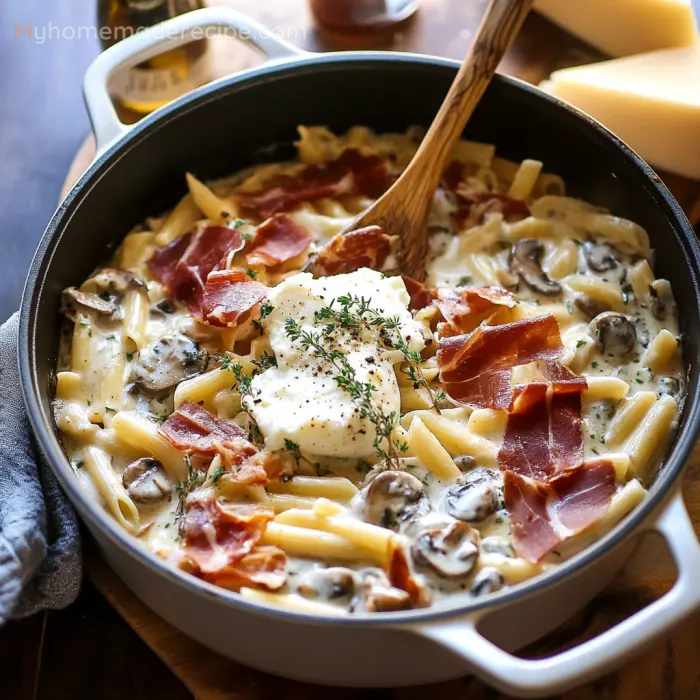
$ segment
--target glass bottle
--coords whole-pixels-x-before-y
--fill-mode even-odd
[[[169,50],[135,66],[122,69],[116,72],[110,80],[109,90],[122,118],[128,121],[134,121],[187,92],[212,80],[211,66],[207,39],[198,39],[184,46]],[[106,48],[135,33],[140,29],[151,26],[167,19],[204,6],[203,0],[98,0],[98,15],[99,33],[102,46]]]
[[[389,31],[415,13],[418,8],[418,0],[310,0],[310,5],[313,16],[320,27],[333,33],[352,36],[370,35],[382,32]]]

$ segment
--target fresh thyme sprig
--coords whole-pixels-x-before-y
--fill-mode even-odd
[[[178,497],[178,501],[175,513],[175,518],[178,528],[178,534],[181,539],[184,535],[184,529],[186,509],[186,500],[190,493],[203,484],[205,478],[203,472],[194,468],[188,454],[184,459],[187,467],[187,477],[175,486]]]
[[[336,371],[334,379],[338,386],[350,396],[357,406],[360,418],[369,420],[375,428],[374,448],[379,457],[384,460],[390,468],[399,469],[399,453],[407,451],[408,447],[405,443],[391,437],[398,420],[398,414],[394,411],[387,414],[372,402],[373,393],[377,391],[376,387],[369,382],[365,383],[358,380],[354,369],[349,363],[344,354],[336,350],[330,350],[325,347],[323,340],[328,333],[316,333],[305,331],[295,319],[288,317],[285,321],[285,333],[293,342],[297,342],[305,349],[313,351],[314,355],[330,364]]]
[[[328,336],[335,330],[336,324],[346,329],[374,328],[378,330],[381,340],[386,347],[397,350],[402,353],[407,367],[401,370],[414,385],[416,389],[423,387],[430,398],[431,404],[439,415],[440,411],[439,404],[447,397],[443,391],[433,392],[421,368],[422,358],[419,352],[411,350],[400,332],[400,322],[398,316],[390,317],[384,316],[381,312],[371,307],[371,299],[350,295],[344,295],[332,300],[330,304],[315,313],[315,322],[323,324],[323,335]],[[339,309],[334,308],[335,301],[340,305]]]
[[[259,311],[259,318],[253,319],[253,324],[256,329],[262,333],[264,332],[262,321],[269,316],[272,312],[274,308],[271,303],[265,300],[260,304]]]
[[[241,364],[235,361],[236,360],[228,355],[214,355],[215,360],[221,363],[219,369],[232,371],[237,384],[233,387],[238,389],[238,391],[241,396],[253,394],[252,383],[252,379],[258,373],[255,369],[251,375],[246,374]]]

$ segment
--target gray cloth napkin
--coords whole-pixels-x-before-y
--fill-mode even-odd
[[[80,540],[76,515],[49,468],[39,454],[32,437],[20,389],[17,353],[19,316],[16,312],[0,329],[0,625],[12,618],[25,617],[41,610],[62,608],[74,601],[79,591],[81,576]]]

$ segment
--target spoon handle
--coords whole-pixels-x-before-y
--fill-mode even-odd
[[[500,61],[516,36],[535,0],[491,0],[467,55],[436,117],[406,171],[406,175],[410,174],[430,182],[429,188],[434,191],[439,184],[440,178],[454,145],[459,138],[490,82]]]
[[[416,221],[425,221],[434,194],[454,147],[491,80],[498,64],[516,36],[535,0],[491,0],[467,55],[437,115],[410,164],[394,187],[413,193],[405,214]],[[403,249],[404,267],[412,271],[421,269],[427,243],[416,240],[407,242]]]

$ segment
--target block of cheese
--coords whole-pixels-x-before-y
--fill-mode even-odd
[[[614,56],[622,56],[664,49],[691,45],[697,41],[697,31],[691,6],[691,0],[536,0],[535,9],[555,23],[605,53]]]
[[[617,59],[556,71],[539,87],[589,114],[610,129],[648,161],[658,168],[700,180],[700,45],[686,48],[671,49]]]

